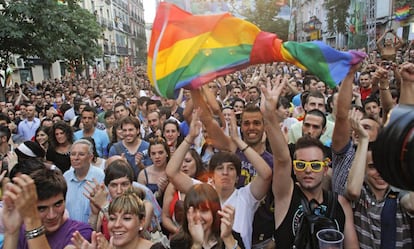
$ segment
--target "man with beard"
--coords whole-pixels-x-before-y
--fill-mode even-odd
[[[114,144],[110,149],[109,153],[109,157],[116,155],[124,155],[128,162],[131,166],[134,171],[134,179],[135,181],[140,171],[143,166],[147,166],[152,164],[151,160],[148,155],[149,143],[141,139],[140,134],[140,123],[138,119],[134,117],[129,116],[124,118],[120,121],[120,125],[124,134],[124,139]]]
[[[304,136],[297,141],[293,163],[294,172],[297,179],[297,183],[295,183],[291,176],[292,166],[292,160],[289,154],[289,149],[282,132],[280,128],[276,129],[272,128],[273,124],[277,124],[276,107],[278,99],[285,84],[285,82],[277,84],[272,90],[270,83],[267,88],[262,88],[265,99],[263,109],[266,133],[274,154],[274,163],[272,188],[275,202],[274,216],[275,220],[275,228],[274,237],[277,248],[292,248],[300,226],[300,221],[304,211],[300,199],[305,198],[309,201],[316,202],[320,211],[319,215],[327,217],[330,210],[328,192],[323,190],[323,179],[327,174],[328,168],[325,162],[324,147],[320,140],[309,136]],[[358,248],[358,242],[354,226],[352,210],[348,201],[343,196],[338,196],[333,217],[337,224],[339,230],[344,233],[344,248]]]
[[[200,115],[200,121],[204,124],[209,135],[212,139],[214,148],[221,150],[235,152],[239,157],[241,161],[241,174],[239,175],[236,187],[240,188],[249,184],[257,174],[257,173],[251,162],[246,158],[244,154],[237,146],[230,137],[226,136],[221,128],[211,115],[207,103],[203,101],[204,98],[196,91],[192,91],[192,98],[194,102],[194,106],[199,106],[202,110],[202,115]],[[266,146],[263,140],[264,136],[264,126],[263,115],[256,104],[250,103],[245,108],[241,116],[241,121],[240,130],[242,134],[243,140],[246,144],[258,153],[266,162],[270,168],[273,168],[273,156],[266,150]],[[272,232],[274,227],[273,204],[273,196],[269,188],[268,193],[261,203],[255,214],[253,222],[252,244],[252,248],[263,248],[273,243],[272,238]],[[281,129],[273,124],[272,128],[277,129]],[[203,91],[207,95],[212,93],[209,91]],[[216,99],[208,95],[207,99]]]

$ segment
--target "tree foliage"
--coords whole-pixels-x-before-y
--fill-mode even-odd
[[[70,61],[79,60],[89,61],[100,55],[101,50],[97,42],[98,38],[101,37],[102,31],[94,15],[83,9],[78,5],[76,0],[67,0],[65,5],[58,4],[56,0],[20,0],[8,1],[0,0],[0,24],[2,28],[0,30],[0,55],[3,63],[6,63],[11,54],[18,54],[24,57],[34,56],[50,63],[60,59],[66,59]]]
[[[348,16],[349,16],[348,10],[350,5],[350,0],[324,0],[324,7],[327,11],[327,27],[329,31],[339,33],[346,33],[347,31],[347,24],[346,26]]]
[[[252,8],[240,8],[240,6],[235,6],[235,1],[229,1],[232,6],[232,12],[238,15],[244,17],[248,21],[253,23],[258,26],[261,30],[277,34],[282,40],[287,40],[288,34],[289,21],[282,19],[276,17],[279,11],[279,8],[277,4],[277,0],[255,0],[255,6],[252,6]]]

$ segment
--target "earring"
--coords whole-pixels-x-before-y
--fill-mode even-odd
[[[139,227],[139,228],[140,233],[143,229],[143,227]]]

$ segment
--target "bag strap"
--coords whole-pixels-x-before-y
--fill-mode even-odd
[[[306,197],[303,192],[299,189],[299,196],[300,200],[303,210],[304,213],[303,214],[296,233],[294,240],[293,247],[291,247],[295,249],[300,248],[304,245],[300,244],[303,242],[304,237],[306,237],[306,235],[301,233],[302,228],[304,225],[306,218],[305,216],[310,215],[311,213],[309,206],[309,203]]]
[[[397,201],[398,193],[394,192],[390,190],[386,198],[381,214],[381,244],[380,249],[396,249],[396,219],[397,205]]]
[[[310,207],[309,206],[309,202],[307,198],[302,191],[303,190],[299,190],[300,195],[299,195],[301,203],[301,204],[303,208],[304,215],[310,215],[311,213]]]
[[[337,203],[338,195],[336,192],[328,191],[328,209],[330,209],[330,210],[328,218],[332,220],[333,220],[335,215]]]

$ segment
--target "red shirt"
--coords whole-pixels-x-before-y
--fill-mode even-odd
[[[371,91],[372,93],[372,88],[360,88],[361,100],[364,101],[369,95],[370,97]]]

